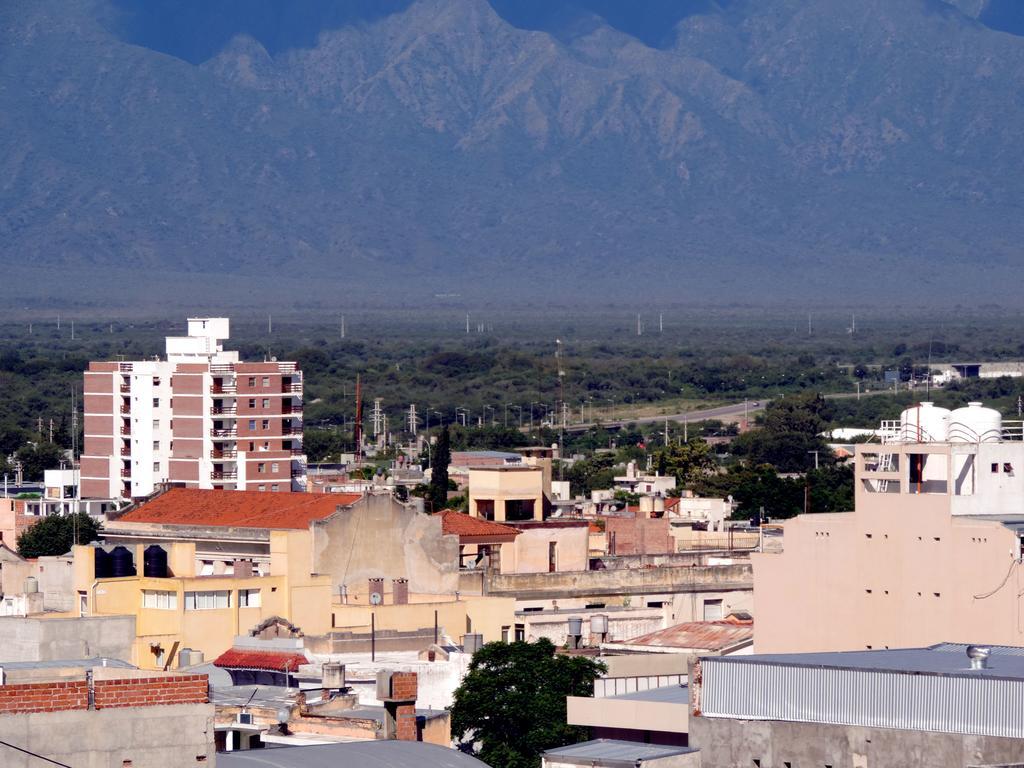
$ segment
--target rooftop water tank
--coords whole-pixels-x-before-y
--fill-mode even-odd
[[[948,438],[950,442],[1000,442],[1002,435],[1002,415],[995,409],[983,407],[981,402],[970,402],[967,406],[956,409],[950,415]]]
[[[147,547],[144,552],[143,572],[145,577],[158,578],[166,578],[168,574],[167,560],[168,560],[166,549],[158,545],[154,544]]]
[[[94,575],[96,579],[111,577],[111,567],[110,554],[104,549],[97,547],[94,551]]]
[[[901,439],[907,442],[945,442],[947,438],[951,412],[947,409],[935,406],[933,402],[922,402],[903,411],[901,415],[901,428],[900,435]]]
[[[25,594],[33,594],[38,592],[38,582],[36,578],[32,576],[28,576],[24,581],[23,588]]]
[[[592,615],[590,619],[590,630],[592,634],[603,635],[608,634],[608,616],[605,614]]]
[[[483,635],[480,633],[468,633],[463,636],[463,649],[465,653],[473,654],[483,646]]]
[[[572,617],[568,619],[568,634],[571,636],[578,637],[582,635],[582,629],[583,619],[579,617]]]
[[[116,578],[120,577],[135,576],[136,572],[133,555],[130,550],[123,546],[117,546],[110,554],[110,576]]]

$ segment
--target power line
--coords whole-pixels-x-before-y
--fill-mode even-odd
[[[61,767],[62,768],[72,768],[71,766],[19,747],[2,740],[0,740],[0,745],[2,745],[36,758],[40,759]]]

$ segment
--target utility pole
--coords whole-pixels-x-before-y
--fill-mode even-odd
[[[807,452],[814,455],[815,463],[815,470],[818,470],[820,468],[819,463],[819,451],[815,450]]]
[[[417,433],[418,419],[415,402],[409,406],[408,422],[409,424],[409,430],[415,438]]]
[[[808,313],[808,336],[812,335],[811,313]]]
[[[356,463],[358,464],[362,455],[362,411],[361,382],[360,375],[357,374],[355,393],[355,413],[354,434]]]
[[[659,313],[659,333],[663,333],[663,313]]]
[[[345,320],[345,316],[342,314],[340,324],[340,337],[343,341],[346,336]]]
[[[268,335],[272,335],[272,317],[269,313],[268,316]]]
[[[466,335],[470,334],[470,315],[468,312],[466,315]]]
[[[637,336],[642,336],[642,325],[641,314],[637,312],[636,326]]]

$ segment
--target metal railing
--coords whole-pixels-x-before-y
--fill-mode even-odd
[[[957,423],[950,424],[944,440],[938,441],[919,425],[903,422],[899,420],[883,420],[878,431],[878,436],[880,444],[907,444],[933,442],[947,442],[970,443],[1010,441],[1024,441],[1024,420],[1003,420],[1000,429],[988,429],[980,433],[968,425]]]
[[[238,475],[237,471],[215,471],[211,473],[211,479],[215,481],[226,480],[236,480]]]
[[[237,458],[237,450],[215,450],[211,452],[211,459],[216,460],[229,460]]]
[[[229,416],[233,416],[237,414],[237,406],[223,406],[219,407],[215,406],[211,407],[210,414],[216,416],[220,415]]]
[[[211,429],[211,437],[216,439],[231,438],[237,437],[237,429],[233,428],[229,429]]]

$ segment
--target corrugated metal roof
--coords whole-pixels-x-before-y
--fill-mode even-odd
[[[993,649],[988,669],[970,670],[963,645],[944,644],[927,648],[856,652],[707,657],[701,660],[702,686],[697,704],[703,716],[756,720],[774,720],[1020,738],[1024,738],[1024,657],[1005,649]]]
[[[119,517],[107,527],[116,530],[119,523],[142,523],[180,525],[277,529],[306,529],[312,521],[325,518],[335,513],[338,507],[351,505],[361,498],[361,494],[318,494],[285,492],[281,493],[209,489],[172,488]]]
[[[486,764],[471,756],[456,750],[422,742],[379,740],[321,745],[288,747],[218,753],[217,768],[337,768],[341,766],[357,766],[361,768],[486,768]]]
[[[656,759],[693,752],[693,748],[660,745],[609,739],[598,739],[576,744],[545,751],[543,756],[561,761],[567,760],[577,760],[615,763],[619,762],[634,764],[638,761]]]
[[[752,640],[754,635],[754,622],[735,619],[718,621],[685,622],[625,641],[621,645],[638,646],[663,647],[717,651]]]

